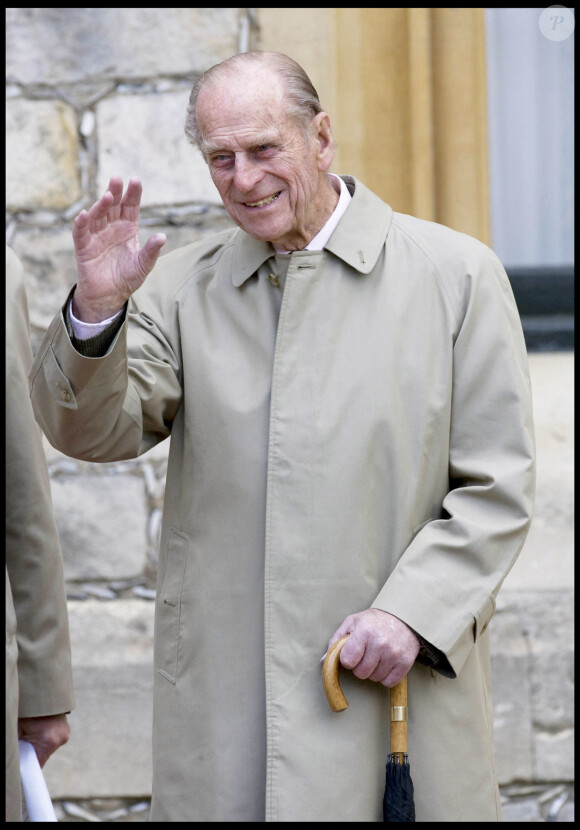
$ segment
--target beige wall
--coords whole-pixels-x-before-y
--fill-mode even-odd
[[[461,9],[381,8],[275,9],[259,8],[258,48],[287,52],[302,64],[310,75],[331,118],[338,146],[333,171],[351,173],[363,180],[397,210],[446,224],[489,243],[489,214],[485,50],[483,9]]]

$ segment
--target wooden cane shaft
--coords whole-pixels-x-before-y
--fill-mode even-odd
[[[402,681],[391,689],[390,696],[391,715],[390,732],[390,747],[392,753],[407,753],[407,679],[405,676]]]
[[[407,753],[407,722],[391,722],[390,739],[390,745],[391,753]]]

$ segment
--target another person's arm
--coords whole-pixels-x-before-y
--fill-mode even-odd
[[[74,701],[70,643],[62,557],[53,511],[49,478],[39,428],[34,418],[28,391],[27,375],[32,361],[27,302],[21,266],[14,253],[7,248],[6,294],[6,569],[16,621],[16,638],[18,646],[17,669],[19,690],[18,735],[33,742],[42,765],[52,752],[68,740],[69,730],[66,714],[74,708]]]

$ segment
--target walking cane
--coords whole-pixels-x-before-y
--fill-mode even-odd
[[[383,798],[383,821],[388,822],[415,822],[414,790],[411,778],[407,750],[407,677],[390,690],[391,697],[390,752],[387,759],[385,792]],[[326,697],[333,712],[340,712],[346,710],[348,704],[340,686],[338,674],[340,662],[340,653],[349,635],[346,635],[333,644],[326,655],[322,669],[323,685]]]

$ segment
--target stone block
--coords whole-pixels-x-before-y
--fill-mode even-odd
[[[239,9],[232,8],[18,8],[6,10],[6,43],[7,77],[11,83],[54,85],[96,80],[150,78],[166,75],[174,77],[199,73],[237,51]]]
[[[537,729],[552,731],[562,730],[571,727],[574,722],[574,658],[573,643],[569,642],[568,648],[558,647],[555,642],[553,650],[544,649],[542,654],[532,659],[533,680],[532,701],[532,719]]]
[[[81,196],[76,115],[72,107],[59,100],[28,100],[21,98],[14,98],[6,102],[6,208],[11,211],[48,209],[61,210],[75,203]]]
[[[500,784],[521,780],[573,780],[572,740],[574,695],[573,674],[573,592],[569,591],[500,592],[496,615],[490,627],[494,713],[494,739]],[[539,761],[539,757],[548,758],[549,776]]]
[[[52,798],[75,798],[148,796],[151,792],[151,755],[153,668],[153,636],[154,604],[140,599],[121,599],[106,603],[96,600],[68,601],[76,706],[68,718],[71,728],[70,741],[50,758],[44,769],[47,785]]]
[[[42,436],[42,442],[45,456],[51,477],[55,474],[53,469],[59,469],[64,464],[68,469],[68,473],[76,473],[81,462],[71,458],[53,447],[43,433]]]
[[[575,822],[575,805],[574,801],[569,801],[564,804],[555,820],[559,822]]]
[[[536,729],[534,733],[534,767],[533,772],[535,780],[559,782],[564,781],[574,781],[575,776],[574,753],[574,731],[571,727],[557,732],[549,732]]]
[[[574,354],[570,352],[529,354],[529,363],[532,389],[537,461],[536,502],[532,526],[519,558],[506,578],[502,590],[535,590],[539,591],[569,589],[573,581],[574,555]]]
[[[127,473],[116,473],[112,467],[102,473],[52,476],[51,483],[54,511],[63,553],[66,580],[73,581],[96,579],[105,580],[129,578],[142,574],[146,563],[147,537],[147,511],[145,487],[143,479]]]
[[[532,744],[531,696],[527,656],[516,649],[514,653],[497,653],[492,656],[492,678],[494,713],[494,752],[499,783],[503,785],[520,780],[529,780],[533,767]]]
[[[543,821],[537,800],[532,798],[527,798],[517,802],[506,804],[502,806],[502,814],[504,822],[539,822]]]
[[[105,99],[96,106],[98,140],[98,168],[97,187],[99,194],[105,191],[112,175],[121,175],[126,186],[130,178],[139,178],[143,184],[142,207],[185,204],[195,202],[221,204],[220,198],[200,153],[189,144],[184,134],[184,124],[190,88],[159,94],[122,94]]]
[[[160,466],[166,468],[169,455],[170,445],[170,438],[159,443],[145,453],[142,457],[143,461],[149,463],[153,463],[157,466]]]

